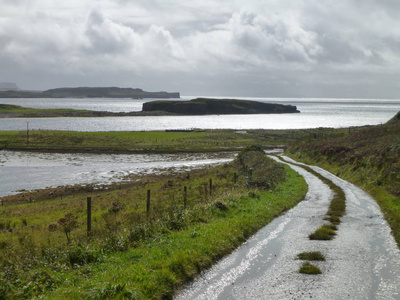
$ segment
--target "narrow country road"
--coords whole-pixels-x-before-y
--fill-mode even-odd
[[[330,241],[310,241],[307,236],[325,223],[323,219],[333,194],[329,187],[315,176],[300,167],[288,164],[305,178],[309,187],[306,197],[300,204],[262,229],[233,253],[219,262],[177,295],[176,299],[288,299],[385,299],[400,299],[400,253],[378,206],[370,196],[355,186],[320,168],[311,167],[316,171],[342,188],[346,196],[346,215],[342,217],[336,237]],[[295,259],[298,253],[311,251],[319,251],[324,254],[326,261],[314,262],[322,271],[322,275],[308,275],[297,273],[302,261]],[[286,161],[293,161],[286,157]]]

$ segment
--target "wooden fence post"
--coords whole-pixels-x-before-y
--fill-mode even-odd
[[[92,199],[91,197],[87,197],[87,233],[88,237],[90,236],[91,228],[92,210],[91,205],[92,207]]]
[[[212,179],[210,179],[209,182],[209,192],[211,196],[212,194]]]
[[[147,197],[146,212],[148,216],[150,212],[150,207],[151,195],[150,190],[147,190]]]
[[[234,181],[235,186],[237,182],[237,173],[235,172],[233,177]]]
[[[187,205],[187,186],[184,186],[184,209],[186,209]]]

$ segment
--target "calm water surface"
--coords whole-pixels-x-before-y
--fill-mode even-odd
[[[25,130],[28,122],[30,129],[36,129],[80,131],[141,131],[196,128],[203,129],[298,129],[324,127],[332,127],[336,128],[353,126],[374,125],[384,123],[394,116],[400,109],[400,100],[370,99],[298,99],[292,98],[288,99],[274,98],[244,98],[264,102],[295,105],[302,112],[298,114],[232,115],[182,116],[134,117],[71,118],[43,118],[27,119],[23,118],[11,119],[0,119],[0,130]],[[92,98],[94,99],[0,99],[0,103],[5,103],[37,108],[68,108],[118,112],[141,111],[143,103],[154,99],[139,100],[123,99]],[[188,100],[196,97],[184,97],[180,100]]]
[[[119,154],[93,154],[71,153],[68,154],[7,151],[2,150],[0,154],[0,197],[16,193],[20,190],[28,190],[65,185],[96,183],[94,184],[107,184],[125,180],[129,174],[142,175],[153,173],[158,173],[168,171],[173,167],[175,171],[182,170],[187,170],[204,166],[224,163],[232,160],[235,154],[231,153],[212,153],[204,154],[200,153],[184,154],[135,154],[131,155]]]

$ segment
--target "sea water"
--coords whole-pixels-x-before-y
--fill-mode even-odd
[[[0,119],[0,130],[25,130],[28,125],[31,130],[103,131],[143,131],[181,129],[297,129],[325,127],[337,128],[354,126],[375,125],[387,122],[391,118],[400,110],[400,99],[331,99],[321,98],[315,99],[293,98],[240,98],[250,100],[272,103],[295,105],[301,112],[297,114],[268,114],[246,115],[217,115],[195,116],[157,116],[74,118],[20,118]],[[126,99],[94,98],[80,99],[66,98],[68,99],[0,99],[0,103],[20,105],[25,107],[40,108],[66,108],[116,112],[140,111],[144,102],[155,100],[151,99],[142,100]],[[192,97],[182,97],[181,101],[196,98]]]

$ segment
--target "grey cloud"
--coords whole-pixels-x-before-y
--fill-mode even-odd
[[[0,2],[1,17],[0,22],[0,81],[14,81],[23,87],[20,80],[29,88],[47,88],[59,85],[89,85],[112,84],[156,89],[170,86],[185,93],[212,93],[221,95],[228,92],[244,95],[275,95],[289,96],[318,94],[337,95],[339,90],[350,95],[358,92],[363,85],[373,82],[373,87],[368,90],[368,95],[391,94],[395,97],[398,92],[397,79],[400,75],[400,28],[397,23],[400,16],[400,2],[396,0],[345,0],[331,1],[309,0],[229,1],[195,0],[186,2],[171,0],[108,1],[104,0],[88,1],[71,0],[61,8],[61,4],[35,0],[20,0]]]
[[[114,54],[126,51],[136,46],[134,41],[135,37],[135,33],[133,29],[114,22],[105,18],[99,10],[93,9],[90,13],[86,25],[85,36],[88,40],[88,44],[84,46],[89,52],[109,54]]]

